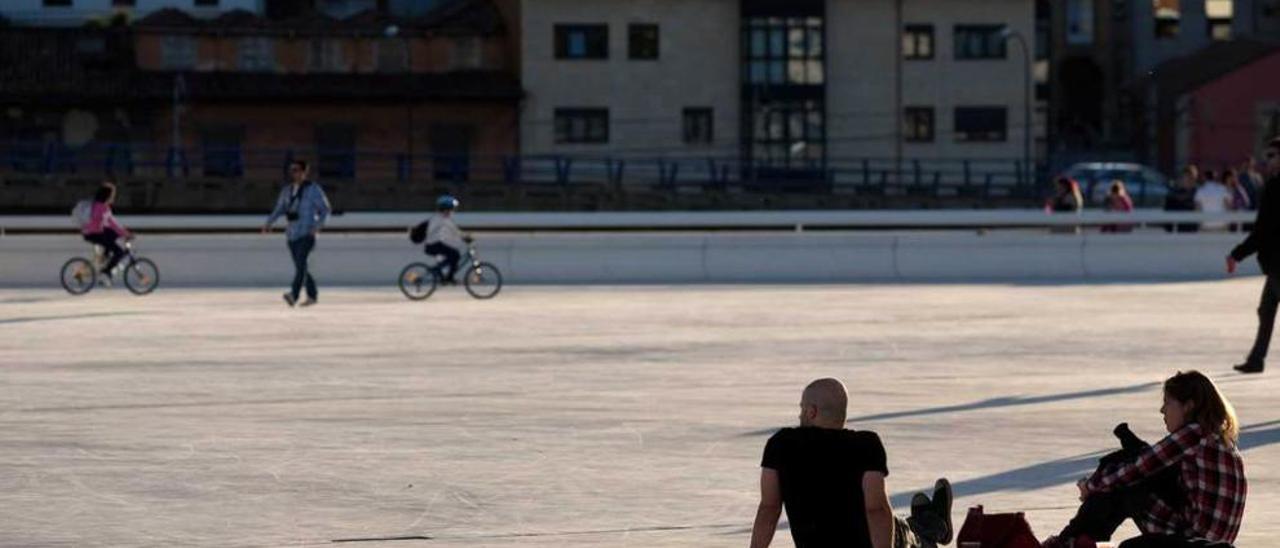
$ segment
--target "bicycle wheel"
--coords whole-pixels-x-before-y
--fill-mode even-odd
[[[490,299],[497,295],[501,289],[503,281],[500,271],[492,264],[485,262],[481,262],[474,265],[465,273],[464,286],[468,293],[476,299]]]
[[[127,288],[136,295],[145,295],[155,290],[159,282],[159,272],[154,262],[145,258],[138,258],[130,263],[124,270],[124,281]]]
[[[399,288],[406,297],[412,300],[423,300],[431,296],[437,287],[438,279],[425,263],[411,263],[402,270],[398,282]]]
[[[91,262],[85,258],[76,257],[67,261],[62,267],[60,277],[62,287],[72,295],[82,295],[90,291],[96,283],[97,273]]]

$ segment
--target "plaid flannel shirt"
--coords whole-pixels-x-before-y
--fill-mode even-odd
[[[1185,426],[1142,451],[1134,461],[1111,466],[1097,472],[1086,482],[1085,489],[1087,493],[1106,492],[1136,484],[1169,467],[1180,466],[1180,483],[1187,500],[1185,506],[1176,509],[1155,496],[1146,515],[1134,520],[1144,533],[1167,534],[1206,539],[1217,542],[1234,542],[1241,525],[1247,492],[1242,459],[1237,449],[1221,440],[1219,436],[1205,434],[1201,426],[1193,423]]]

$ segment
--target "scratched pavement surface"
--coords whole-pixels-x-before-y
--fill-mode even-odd
[[[1259,278],[1199,283],[1108,285],[993,285],[638,287],[509,287],[495,301],[473,301],[457,290],[444,290],[424,303],[407,302],[394,290],[323,289],[319,307],[287,310],[275,290],[161,290],[144,298],[111,289],[76,298],[51,290],[0,291],[0,546],[746,546],[756,505],[759,455],[770,432],[794,422],[800,390],[812,378],[836,375],[852,389],[851,426],[879,431],[888,447],[892,501],[904,511],[911,493],[945,474],[955,482],[957,527],[969,505],[984,504],[988,511],[1026,511],[1038,535],[1056,531],[1075,508],[1074,484],[1114,442],[1109,429],[1124,420],[1148,440],[1161,435],[1158,382],[1177,369],[1199,368],[1213,374],[1240,411],[1251,492],[1240,547],[1275,546],[1280,530],[1280,369],[1254,378],[1228,372],[1250,343]],[[784,521],[775,546],[792,546]]]

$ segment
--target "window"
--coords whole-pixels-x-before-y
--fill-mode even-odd
[[[905,142],[920,143],[927,143],[934,142],[935,136],[935,111],[933,107],[906,107],[904,113],[904,122],[903,134]]]
[[[590,25],[556,25],[554,30],[555,34],[555,58],[560,59],[608,59],[608,26],[603,24],[592,24]]]
[[[241,70],[255,72],[273,72],[276,68],[274,53],[274,45],[271,39],[264,37],[244,37],[239,40],[239,66]]]
[[[320,178],[350,179],[355,177],[356,171],[356,130],[353,125],[345,124],[329,124],[317,126],[316,132],[316,145],[317,173]]]
[[[1067,20],[1066,37],[1068,44],[1077,45],[1091,45],[1094,41],[1094,0],[1069,0],[1066,4],[1066,16]]]
[[[1205,4],[1206,14],[1208,21],[1208,29],[1209,37],[1214,40],[1230,40],[1232,32],[1232,22],[1234,14],[1234,0],[1206,0]]]
[[[1159,39],[1167,39],[1176,38],[1180,32],[1180,27],[1181,11],[1180,0],[1152,0],[1155,24],[1154,33],[1155,37]]]
[[[655,24],[631,24],[628,30],[629,58],[633,60],[657,60],[659,56],[659,26]]]
[[[955,59],[961,60],[1005,59],[1007,53],[1006,42],[1001,33],[1005,27],[1001,25],[956,25],[954,31],[955,50],[954,55]]]
[[[42,5],[44,7],[69,7],[73,5],[73,0],[43,0]]]
[[[320,38],[311,39],[310,45],[309,70],[317,72],[341,72],[346,70],[344,56],[339,41]]]
[[[197,49],[195,37],[189,36],[181,36],[171,35],[162,37],[161,52],[161,60],[163,68],[174,70],[191,69],[196,66],[197,58]]]
[[[408,47],[404,40],[396,38],[389,38],[378,41],[377,58],[377,68],[379,72],[404,72],[408,70]]]
[[[561,144],[588,143],[594,144],[607,143],[609,139],[609,109],[597,108],[561,108],[555,110],[554,116],[555,136],[556,143]]]
[[[217,7],[219,4],[219,0],[195,0],[194,3],[195,7]]]
[[[203,174],[208,177],[239,177],[243,175],[243,164],[242,147],[245,131],[244,126],[221,126],[205,128],[201,132],[203,152]]]
[[[450,63],[453,70],[473,70],[482,68],[483,41],[477,36],[461,36],[453,39]]]
[[[136,0],[112,0],[111,4],[115,7],[131,7],[136,6]]]
[[[757,165],[779,167],[799,167],[816,164],[824,158],[825,126],[823,102],[815,100],[802,100],[788,101],[778,100],[768,102],[755,112],[751,129],[752,143],[752,159]]]
[[[683,142],[687,144],[711,144],[714,140],[714,116],[713,109],[708,107],[691,107],[683,109]]]
[[[752,17],[746,22],[747,44],[746,74],[749,84],[779,84],[820,85],[825,82],[824,59],[824,19],[817,17]]]
[[[955,137],[957,142],[1001,142],[1007,140],[1007,107],[956,107],[954,114]]]
[[[904,26],[903,43],[903,50],[904,58],[908,60],[930,60],[934,58],[935,45],[933,25],[913,24]]]

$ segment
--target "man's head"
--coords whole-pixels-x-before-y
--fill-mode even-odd
[[[1267,176],[1275,176],[1280,175],[1280,137],[1270,140],[1264,152],[1263,168]]]
[[[801,426],[808,426],[837,429],[843,428],[846,418],[848,398],[846,388],[839,380],[832,378],[824,378],[813,381],[805,388],[800,405],[800,420]]]
[[[309,170],[309,166],[307,161],[298,159],[300,160],[293,160],[289,165],[289,175],[291,182],[300,183],[306,180]]]

